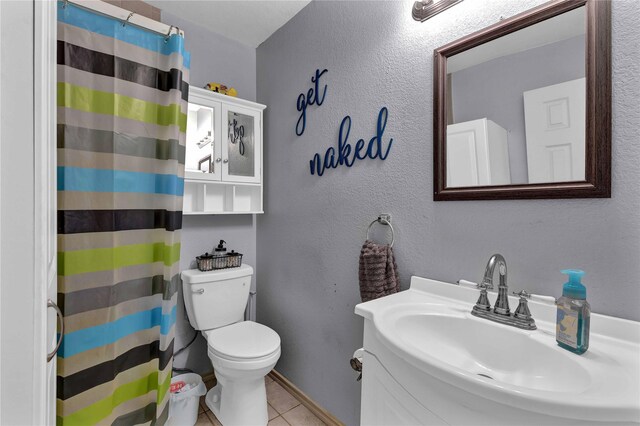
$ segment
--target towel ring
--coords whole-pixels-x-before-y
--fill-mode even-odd
[[[391,230],[391,241],[389,244],[390,247],[392,247],[394,243],[394,231],[393,227],[389,221],[383,218],[379,217],[377,219],[371,222],[367,229],[366,237],[367,241],[369,238],[369,234],[370,230],[375,223],[380,223],[389,226]]]

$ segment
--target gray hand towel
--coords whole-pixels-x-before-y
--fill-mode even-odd
[[[395,293],[399,291],[399,280],[397,270],[397,265],[395,261],[392,248],[388,245],[380,245],[375,243],[370,240],[366,240],[362,247],[359,262],[359,279],[361,299],[364,302],[378,298],[386,295]]]

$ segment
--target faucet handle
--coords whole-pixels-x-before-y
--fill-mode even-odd
[[[465,287],[474,289],[478,289],[479,288],[477,283],[470,281],[462,279],[461,279],[457,281],[457,285],[458,285],[461,287]]]
[[[521,290],[520,292],[513,292],[514,295],[519,296],[519,304],[517,308],[514,313],[514,317],[524,320],[529,320],[532,318],[531,313],[528,307],[528,300],[531,296],[531,294],[525,290]]]
[[[514,291],[512,293],[513,295],[518,296],[522,299],[527,299],[531,298],[532,294],[525,290],[522,290],[518,292]]]
[[[461,287],[465,287],[474,289],[485,290],[493,290],[494,288],[493,284],[488,282],[482,281],[479,283],[474,282],[462,279],[459,279],[456,284],[460,286]]]
[[[456,282],[456,284],[462,287],[464,287],[483,290],[493,290],[493,285],[494,284],[483,281],[479,283],[474,282],[462,279],[461,279]]]
[[[521,290],[520,292],[513,292],[514,295],[518,296],[522,299],[524,298],[543,303],[548,304],[555,305],[557,301],[553,296],[548,296],[536,294],[533,294],[525,290]]]
[[[480,289],[480,294],[478,299],[474,307],[473,306],[473,311],[480,312],[488,312],[492,309],[488,298],[487,291],[487,287],[485,283],[481,283],[476,287]]]

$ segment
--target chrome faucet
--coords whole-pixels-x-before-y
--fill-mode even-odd
[[[502,255],[498,254],[494,254],[489,260],[486,267],[483,282],[493,288],[493,278],[496,265],[498,265],[499,277],[498,297],[494,307],[494,313],[502,315],[509,315],[510,313],[508,298],[507,269],[506,261]]]
[[[526,296],[519,294],[520,298],[520,303],[514,315],[511,314],[508,298],[507,271],[506,259],[501,254],[494,254],[489,260],[486,267],[483,279],[478,286],[480,289],[480,295],[471,313],[475,316],[508,325],[530,330],[537,329],[535,322],[531,316],[527,306]],[[487,290],[491,290],[494,288],[493,281],[496,266],[498,266],[499,280],[498,295],[493,311],[488,298]]]

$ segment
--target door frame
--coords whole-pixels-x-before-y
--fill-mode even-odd
[[[35,424],[48,424],[55,423],[55,380],[56,356],[50,362],[54,371],[52,384],[48,382],[46,354],[56,345],[48,337],[49,327],[57,328],[56,315],[47,306],[47,300],[51,299],[57,303],[56,288],[54,294],[48,294],[47,284],[53,280],[55,286],[57,271],[57,176],[56,170],[57,164],[56,126],[57,122],[56,84],[57,80],[56,70],[57,64],[57,2],[53,0],[40,1],[34,0],[34,7],[34,232],[34,316],[35,320],[34,345],[35,350],[33,391]]]
[[[2,241],[2,193],[2,175],[0,172],[0,241]],[[0,314],[0,378],[2,378],[2,341],[3,343],[2,334],[2,317]],[[0,303],[3,299],[2,298],[2,247],[0,243]],[[0,385],[0,421],[1,423],[3,418],[2,415],[2,388]],[[1,34],[2,20],[2,8],[0,5],[0,32]],[[2,125],[0,120],[0,146],[2,142]],[[2,85],[0,82],[0,100],[2,99]],[[0,147],[0,165],[2,164],[2,151]],[[0,71],[2,71],[2,59],[0,54]],[[0,101],[0,118],[2,116],[2,106]]]
[[[3,109],[5,121],[1,132],[3,160],[1,206],[2,240],[5,244],[0,263],[2,278],[2,296],[4,320],[0,325],[0,340],[3,363],[0,368],[3,391],[0,401],[0,424],[50,424],[46,411],[47,398],[52,398],[55,411],[55,395],[47,392],[48,385],[46,354],[51,348],[46,340],[47,332],[47,302],[46,283],[48,266],[44,260],[48,251],[55,267],[55,190],[56,88],[55,83],[56,57],[57,3],[53,0],[0,3],[3,23],[2,34],[7,36],[4,42],[14,48],[3,50],[2,75],[2,94],[14,107]]]

